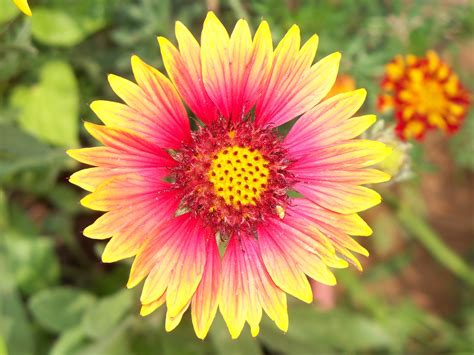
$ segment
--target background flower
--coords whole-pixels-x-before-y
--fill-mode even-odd
[[[429,50],[425,57],[420,58],[412,55],[395,57],[386,67],[386,74],[382,81],[381,86],[385,93],[379,97],[378,106],[382,112],[392,108],[397,121],[396,132],[403,139],[409,139],[413,138],[421,140],[427,131],[434,128],[450,133],[456,132],[462,123],[469,107],[469,95],[457,76],[446,63],[441,60],[435,52]]]
[[[352,91],[356,89],[356,84],[354,79],[349,75],[345,74],[342,74],[337,77],[336,81],[331,89],[327,95],[327,99],[335,95],[346,92]]]

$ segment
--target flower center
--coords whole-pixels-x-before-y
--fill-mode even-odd
[[[428,81],[424,84],[424,88],[422,88],[418,91],[419,99],[419,110],[424,113],[429,112],[443,112],[444,108],[447,104],[445,95],[441,86],[438,82],[432,81]]]
[[[232,146],[221,150],[214,156],[208,173],[209,181],[213,184],[216,195],[222,197],[227,205],[232,205],[237,208],[241,205],[255,205],[259,200],[261,195],[267,188],[267,184],[269,176],[268,162],[258,150],[246,147]]]
[[[174,158],[178,163],[171,173],[171,177],[180,197],[181,210],[190,212],[203,219],[206,224],[211,226],[224,239],[232,234],[253,233],[259,224],[263,222],[270,216],[284,217],[284,212],[289,202],[287,192],[295,182],[295,178],[288,170],[289,161],[286,149],[282,146],[280,138],[275,130],[256,126],[250,121],[232,123],[222,118],[209,127],[199,127],[193,134],[193,141],[184,145],[173,154]]]

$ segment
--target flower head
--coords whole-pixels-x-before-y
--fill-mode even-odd
[[[18,8],[20,10],[26,15],[28,16],[32,16],[32,13],[27,0],[12,0],[13,2]]]
[[[413,138],[421,140],[429,129],[438,128],[445,132],[452,133],[458,130],[467,112],[469,104],[469,95],[457,76],[446,63],[441,60],[435,52],[429,51],[424,58],[411,55],[405,57],[397,56],[386,66],[386,73],[382,81],[381,86],[384,92],[378,99],[378,106],[381,111],[393,108],[397,122],[396,131],[400,138],[405,139]]]
[[[375,117],[370,115],[351,118],[364,102],[366,91],[357,90],[335,96],[321,103],[335,82],[341,54],[334,53],[313,64],[319,37],[314,36],[301,46],[299,28],[293,25],[274,50],[268,24],[263,20],[252,39],[247,21],[239,20],[230,35],[211,11],[205,21],[200,44],[182,23],[175,24],[178,48],[165,38],[159,38],[164,63],[170,79],[133,55],[132,68],[137,84],[114,75],[108,76],[112,88],[124,102],[94,101],[91,107],[105,125],[85,124],[86,128],[103,146],[72,150],[68,153],[80,162],[94,166],[72,174],[70,181],[91,192],[81,201],[84,206],[106,213],[84,231],[86,237],[109,240],[102,257],[105,263],[135,256],[127,287],[134,287],[145,279],[141,296],[142,316],[167,303],[166,330],[173,330],[189,307],[197,336],[204,339],[219,307],[233,338],[238,337],[247,321],[253,335],[257,335],[263,309],[283,332],[288,328],[286,292],[308,303],[313,299],[308,277],[332,286],[336,281],[329,267],[362,266],[352,252],[367,255],[367,251],[349,236],[369,236],[372,230],[356,213],[378,204],[381,199],[375,191],[361,185],[386,181],[389,177],[384,173],[367,167],[382,160],[390,152],[384,144],[355,138],[375,122]],[[300,116],[285,138],[275,128]],[[192,113],[196,129],[192,130],[182,99]]]

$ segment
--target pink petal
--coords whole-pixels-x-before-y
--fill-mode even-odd
[[[305,151],[331,144],[342,139],[338,136],[342,133],[347,131],[341,127],[348,119],[354,115],[364,102],[366,95],[366,91],[362,89],[347,93],[337,95],[319,104],[303,115],[295,124],[285,138],[285,145],[294,156]],[[336,128],[333,133],[332,128]]]
[[[255,104],[258,94],[261,90],[261,85],[269,70],[272,46],[270,32],[266,22],[262,22],[255,36],[253,44],[249,27],[245,20],[238,21],[230,37],[222,24],[213,13],[209,12],[204,24],[202,35],[202,46],[201,57],[203,68],[203,81],[207,92],[219,110],[220,114],[226,118],[231,118],[235,121],[241,121]]]
[[[318,42],[318,36],[314,36],[299,50],[300,38],[298,26],[293,26],[285,36],[275,50],[272,69],[264,89],[264,93],[257,102],[255,114],[257,124],[264,126],[269,124],[277,126],[283,124],[309,110],[325,97],[334,83],[337,73],[340,57],[339,53],[332,54],[311,66],[315,55]]]
[[[179,20],[176,24],[176,35],[179,45],[179,52],[166,38],[162,37],[158,38],[165,67],[170,77],[184,101],[200,120],[207,124],[217,119],[218,115],[216,107],[205,90],[202,77],[201,60],[201,50],[199,44],[190,32]]]
[[[265,225],[258,229],[258,237],[259,247],[261,251],[263,260],[267,270],[275,284],[284,291],[305,302],[309,303],[313,300],[310,285],[304,273],[294,258],[279,241],[275,239],[273,235],[266,230]]]

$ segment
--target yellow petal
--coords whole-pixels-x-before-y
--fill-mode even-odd
[[[28,16],[32,16],[32,13],[27,0],[13,0],[14,4],[26,15]]]

